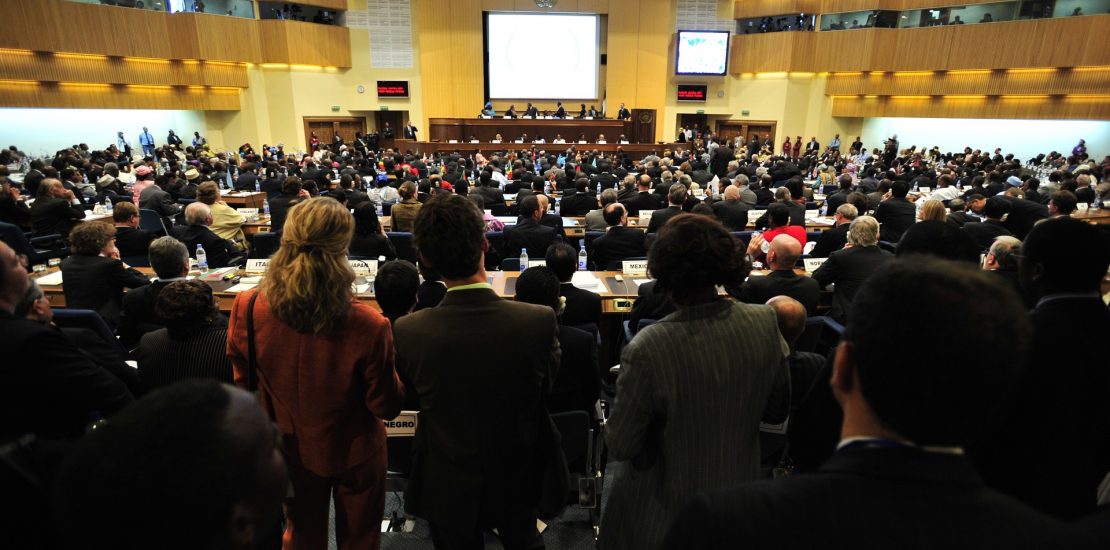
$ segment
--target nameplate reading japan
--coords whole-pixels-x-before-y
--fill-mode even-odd
[[[647,275],[647,260],[627,260],[622,262],[622,273],[625,275]]]
[[[803,260],[804,265],[806,272],[812,273],[816,271],[828,258],[809,258]]]
[[[402,411],[394,420],[382,420],[386,431],[387,437],[414,437],[418,422],[418,411]]]
[[[349,260],[349,264],[356,275],[365,277],[377,272],[378,266],[378,260]]]

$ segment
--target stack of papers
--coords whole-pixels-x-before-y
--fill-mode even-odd
[[[605,290],[600,281],[593,273],[584,271],[577,271],[572,277],[572,284],[577,288],[597,292],[603,291]]]
[[[227,288],[226,292],[234,293],[238,293],[253,289],[258,285],[256,284],[244,283],[240,283]]]
[[[35,279],[40,286],[54,286],[61,285],[63,281],[62,271],[56,271],[56,272]]]

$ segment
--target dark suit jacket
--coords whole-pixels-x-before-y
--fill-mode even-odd
[[[610,262],[632,258],[641,258],[646,257],[646,236],[643,230],[621,226],[613,226],[605,234],[592,242],[591,259],[595,270],[603,271]]]
[[[161,189],[156,185],[151,185],[142,191],[139,198],[139,208],[152,210],[158,213],[162,218],[171,219],[181,211],[181,207],[176,202],[171,194]]]
[[[63,274],[65,303],[68,308],[89,309],[97,311],[106,322],[113,328],[118,325],[120,315],[123,289],[140,287],[150,284],[149,279],[137,270],[126,268],[120,260],[97,256],[72,255],[62,261],[61,270]]]
[[[596,293],[575,287],[569,282],[560,284],[560,296],[565,298],[565,307],[560,319],[562,324],[576,326],[593,324],[599,325],[602,311],[600,296]]]
[[[1012,236],[1012,233],[1000,222],[988,219],[980,223],[966,224],[960,229],[965,233],[974,241],[981,251],[985,251],[989,249],[995,238],[999,236]]]
[[[828,196],[826,202],[827,209],[826,210],[827,214],[831,216],[836,212],[837,208],[845,203],[850,192],[842,190],[838,190],[838,191]],[[859,214],[863,216],[863,213]]]
[[[1016,237],[1023,240],[1036,222],[1049,216],[1047,206],[1030,200],[1011,197],[1004,197],[1010,202],[1011,208],[1004,224],[1007,229]]]
[[[31,210],[24,201],[18,201],[13,199],[9,196],[0,197],[0,221],[13,224],[25,229],[31,228]]]
[[[137,257],[135,256],[147,257],[150,243],[157,237],[154,233],[130,227],[116,227],[116,246],[120,253],[121,257]]]
[[[602,172],[604,173],[597,174],[590,177],[590,186],[595,189],[600,183],[602,190],[613,188],[617,185],[617,180],[610,172]]]
[[[822,289],[834,282],[835,286],[830,316],[839,322],[843,323],[855,295],[866,279],[876,270],[894,259],[894,255],[875,246],[869,247],[855,247],[833,252],[828,258],[812,275]]]
[[[626,207],[629,217],[633,217],[638,216],[641,210],[657,210],[663,207],[655,195],[649,191],[639,191],[632,196],[620,202]]]
[[[231,246],[227,240],[221,238],[204,225],[190,225],[188,226],[177,226],[173,228],[174,237],[183,242],[190,253],[190,257],[195,258],[197,244],[202,245],[206,253],[208,266],[213,269],[227,267],[232,264]]]
[[[789,225],[805,226],[805,206],[789,201],[786,205],[790,215]],[[756,229],[764,229],[769,227],[769,213],[765,211],[755,222]]]
[[[110,373],[126,385],[129,392],[136,397],[141,396],[144,391],[137,370],[125,362],[128,358],[115,346],[101,337],[98,333],[86,328],[62,328],[60,329],[70,343],[72,343],[84,355],[95,364]]]
[[[514,257],[519,256],[523,248],[527,248],[529,256],[536,259],[545,257],[547,249],[550,245],[563,240],[550,226],[542,225],[532,218],[521,218],[515,226],[507,227],[504,232],[508,257]]]
[[[93,412],[108,416],[134,401],[124,383],[88,359],[57,330],[26,319],[18,319],[4,311],[0,311],[0,348],[5,350],[3,365],[0,369],[0,441],[7,441],[26,433],[32,433],[41,438],[75,438],[83,434]]]
[[[726,200],[722,200],[712,204],[711,206],[717,218],[731,231],[744,231],[748,223],[748,214],[750,207],[742,201],[731,202]]]
[[[961,211],[951,212],[947,217],[948,221],[962,227],[969,223],[978,223],[982,221],[979,218],[967,212]]]
[[[270,208],[271,224],[272,231],[280,231],[283,227],[289,209],[301,199],[296,195],[287,195],[283,193],[267,200]]]
[[[925,452],[906,448],[856,448],[839,451],[817,473],[773,480],[758,481],[727,490],[701,495],[691,501],[673,524],[662,548],[690,550],[728,548],[825,549],[829,550],[918,549],[978,550],[986,547],[1020,549],[1061,548],[1085,548],[1063,524],[1042,515],[1012,499],[985,487],[966,457]]]
[[[809,315],[816,315],[820,291],[819,285],[812,277],[796,274],[791,270],[776,270],[765,276],[756,276],[750,277],[741,286],[739,299],[743,302],[754,304],[763,304],[773,297],[781,295],[788,296],[797,300],[805,307]]]
[[[575,192],[575,193],[564,196],[560,202],[560,215],[569,217],[585,216],[586,213],[599,207],[598,201],[594,194],[590,192],[581,193]]]
[[[594,416],[594,406],[599,396],[601,381],[597,363],[597,345],[594,335],[586,331],[564,325],[559,327],[559,339],[561,354],[559,372],[555,379],[548,402],[548,412],[585,411]]]
[[[880,224],[880,240],[888,242],[897,243],[901,238],[904,232],[910,228],[916,221],[916,206],[906,199],[892,198],[879,203],[873,215]]]
[[[1098,297],[1052,297],[1034,309],[1030,316],[1034,330],[1029,362],[1014,386],[1012,406],[999,427],[990,431],[995,438],[973,455],[988,484],[1021,500],[1042,511],[1063,519],[1075,519],[1094,511],[1097,485],[1110,468],[1110,403],[1105,392],[1110,386],[1110,373],[1103,348],[1090,340],[1110,333],[1110,312]]]
[[[847,234],[851,223],[844,223],[821,233],[814,247],[810,253],[810,257],[819,258],[828,257],[832,252],[843,249],[847,241]]]
[[[406,511],[450,531],[465,533],[498,524],[537,506],[542,462],[538,455],[541,422],[548,422],[541,412],[541,401],[557,375],[560,353],[556,318],[551,308],[500,299],[491,289],[449,291],[438,307],[418,311],[398,319],[394,327],[398,371],[411,380],[419,396],[421,409],[415,438],[413,471],[405,496]],[[504,335],[496,345],[488,345],[487,335]]]
[[[163,323],[155,310],[155,304],[158,294],[169,282],[157,280],[148,285],[131,290],[125,293],[122,300],[122,307],[118,330],[121,344],[128,349],[135,348],[144,334],[164,327]]]
[[[684,213],[681,207],[675,206],[668,206],[665,208],[656,210],[652,215],[649,223],[647,233],[657,233],[667,221],[676,216]]]
[[[233,371],[231,362],[227,354],[227,320],[221,317],[216,323],[176,339],[164,328],[148,333],[142,337],[137,354],[138,374],[147,391],[187,379],[201,378],[212,379],[229,384],[233,383]]]
[[[65,198],[50,197],[39,197],[30,208],[30,219],[33,232],[37,235],[43,235],[56,233],[65,236],[69,233],[79,220],[84,219],[84,209],[79,205],[71,205]]]
[[[631,331],[635,333],[641,320],[659,320],[676,311],[676,307],[665,292],[655,292],[655,281],[653,280],[639,286],[637,290],[637,298],[634,302],[629,321]]]
[[[764,187],[760,187],[759,189],[753,191],[757,199],[756,205],[762,206],[766,206],[774,201],[774,192]]]
[[[239,191],[255,191],[255,186],[259,179],[257,174],[248,172],[243,172],[236,178],[234,188]]]

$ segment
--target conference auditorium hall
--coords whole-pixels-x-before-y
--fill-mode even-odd
[[[16,550],[431,550],[701,550],[739,548],[863,550],[1110,550],[1110,68],[1110,0],[0,0],[0,548]]]

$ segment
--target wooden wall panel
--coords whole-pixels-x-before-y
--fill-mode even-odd
[[[834,73],[827,78],[825,93],[832,96],[849,95],[1016,95],[1041,94],[1057,95],[1072,94],[1107,94],[1110,89],[1110,66],[1099,70],[1082,70],[1076,71],[1060,69],[1005,71],[961,71],[919,74],[871,73],[838,75]]]
[[[168,38],[168,13],[67,2],[60,0],[4,0],[4,32],[0,34],[0,47],[35,50],[162,58],[172,58],[173,47]]]
[[[871,98],[848,98],[834,97],[831,116],[852,117],[1001,118],[1024,119],[1078,119],[1087,120],[1110,119],[1110,100],[1102,98],[1040,97],[1019,98],[993,97],[977,99],[929,98],[891,98],[887,97]]]
[[[13,80],[125,84],[221,86],[245,88],[248,84],[246,68],[243,64],[206,63],[195,61],[178,61],[62,54],[37,53],[24,51],[0,50],[0,80]]]
[[[259,29],[262,62],[328,66],[347,68],[351,67],[350,31],[345,27],[329,26],[297,21],[279,20],[262,20],[257,22]]]
[[[11,107],[90,108],[137,109],[165,109],[169,106],[184,110],[240,110],[239,90],[177,87],[124,86],[101,84],[64,84],[0,82],[0,105]]]
[[[192,16],[196,21],[196,31],[199,59],[211,60],[260,62],[263,58],[259,26],[259,21],[207,14],[178,14]]]
[[[419,50],[423,109],[426,117],[475,117],[484,103],[484,83],[482,35],[482,0],[460,0],[447,3],[436,0],[412,0],[414,27],[419,28]]]
[[[347,0],[298,0],[298,3],[302,5],[344,11],[348,9]]]

